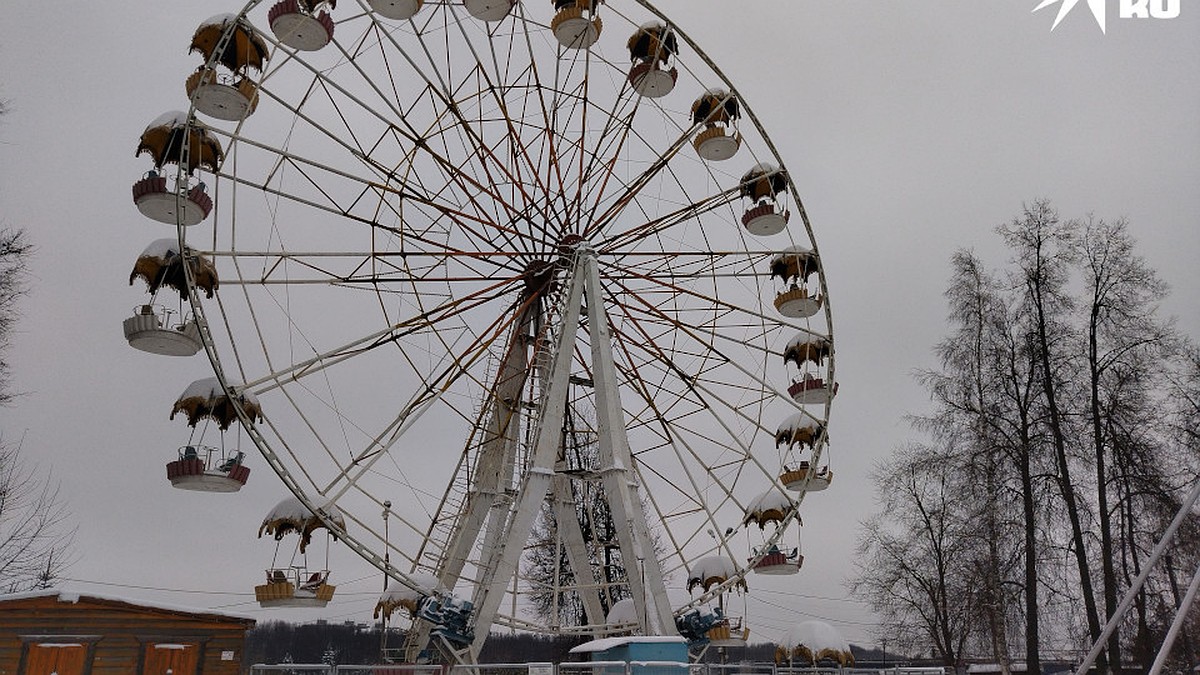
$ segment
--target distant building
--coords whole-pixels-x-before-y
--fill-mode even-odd
[[[252,618],[152,604],[95,595],[50,590],[0,596],[0,675],[240,675],[247,631],[256,623]]]

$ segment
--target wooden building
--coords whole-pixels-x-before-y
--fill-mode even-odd
[[[94,595],[50,590],[0,596],[0,675],[196,675],[238,675],[243,672],[242,663],[246,633],[255,623],[254,619],[200,610],[191,610]]]

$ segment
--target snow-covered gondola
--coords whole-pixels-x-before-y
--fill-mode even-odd
[[[219,14],[202,22],[193,36],[189,52],[199,53],[205,61],[186,81],[186,90],[199,112],[217,119],[232,121],[239,120],[253,112],[258,100],[257,85],[249,76],[250,69],[262,72],[268,58],[269,49],[265,41],[245,18],[232,14]]]
[[[823,459],[815,466],[807,459],[799,459],[801,452],[810,451],[813,457],[821,457],[817,447],[826,448],[828,440],[823,426],[807,413],[799,412],[786,419],[778,428],[775,435],[777,448],[781,451],[782,470],[778,480],[788,489],[800,492],[809,492],[825,490],[833,480],[833,471]]]
[[[739,184],[740,195],[750,203],[742,217],[742,224],[749,233],[759,236],[768,236],[780,233],[785,229],[790,219],[790,215],[779,195],[786,195],[788,180],[786,172],[778,166],[767,163],[761,163],[756,165],[743,175]]]
[[[678,69],[670,63],[678,49],[677,39],[674,33],[662,22],[648,22],[640,26],[628,40],[628,47],[633,64],[628,75],[628,80],[634,91],[648,98],[658,98],[666,95],[672,91],[678,79]]]
[[[716,597],[716,606],[701,614],[709,618],[710,626],[706,628],[703,637],[709,645],[718,647],[745,646],[749,636],[749,630],[744,624],[743,617],[729,615],[727,611],[727,596],[730,591],[744,592],[747,587],[744,577],[739,578],[736,565],[725,556],[707,556],[697,560],[690,569],[687,581],[687,591],[692,592],[698,589],[705,593],[722,586],[732,579],[738,579],[735,583],[719,591]]]
[[[703,127],[693,140],[693,145],[700,156],[707,161],[720,161],[733,157],[740,147],[741,137],[736,127],[736,122],[740,117],[740,109],[737,98],[727,90],[720,88],[712,88],[696,99],[691,108],[692,123]]]
[[[782,251],[772,258],[770,265],[772,279],[778,278],[783,286],[777,293],[774,304],[781,315],[791,318],[808,318],[816,314],[824,304],[820,292],[811,292],[807,286],[809,277],[819,269],[819,260],[816,253],[801,245],[795,245]]]
[[[145,128],[134,155],[149,154],[154,167],[132,186],[133,201],[141,213],[151,219],[172,225],[181,224],[187,226],[195,225],[204,220],[212,209],[213,203],[203,183],[193,177],[196,168],[205,168],[215,173],[223,158],[223,150],[219,142],[209,135],[205,127],[188,118],[187,114],[181,111],[170,111],[158,117]],[[163,167],[171,164],[180,165],[183,170],[179,179],[162,171]]]
[[[188,443],[179,449],[179,458],[167,464],[167,476],[174,487],[204,492],[236,492],[246,483],[250,470],[242,464],[244,453],[236,446],[228,449],[225,444],[225,433],[238,417],[235,405],[240,407],[252,421],[261,419],[261,408],[256,398],[248,391],[239,392],[231,399],[215,378],[206,378],[192,382],[175,403],[171,413],[172,420],[179,413],[184,413],[192,430]],[[220,436],[220,446],[203,445],[203,431],[198,433],[197,426],[202,420],[217,425]]]
[[[770,527],[772,532],[771,543],[754,548],[750,559],[754,573],[768,575],[790,575],[798,572],[803,563],[803,557],[800,553],[799,542],[792,548],[780,547],[780,541],[786,537],[779,530],[782,524],[796,507],[791,497],[777,489],[773,489],[760,495],[747,506],[742,525],[756,524],[761,532]]]
[[[298,536],[296,551],[286,566],[279,564],[279,546],[271,567],[266,570],[266,583],[255,587],[256,599],[262,607],[324,607],[333,597],[336,587],[329,584],[328,543],[326,547],[325,565],[318,569],[310,568],[307,562],[307,549],[316,530],[328,529],[330,523],[339,531],[345,531],[345,519],[336,506],[327,502],[317,505],[319,515],[310,510],[301,500],[293,496],[284,499],[269,512],[260,525],[258,536],[272,535],[278,543],[291,533]],[[330,536],[336,539],[336,531],[330,531]]]
[[[783,353],[785,364],[795,365],[800,372],[792,378],[788,388],[788,393],[796,402],[804,404],[821,404],[826,402],[836,393],[837,388],[826,381],[825,374],[825,363],[832,351],[832,344],[828,339],[802,332],[789,341]]]
[[[218,286],[217,273],[211,261],[188,250],[181,256],[178,243],[173,237],[153,241],[138,257],[130,276],[130,285],[139,277],[146,282],[150,295],[150,302],[135,307],[132,315],[123,321],[124,335],[131,346],[140,350],[161,355],[188,356],[196,354],[202,347],[200,331],[194,318],[184,311],[187,289],[184,266],[189,265],[195,284],[211,298]],[[158,293],[165,286],[180,293],[179,310],[156,304]]]
[[[840,668],[853,667],[854,657],[848,642],[837,630],[827,623],[813,620],[801,622],[788,628],[777,645],[775,653],[775,663],[798,668],[815,668],[819,662],[827,660],[835,662]]]
[[[431,626],[430,634],[457,646],[469,644],[474,637],[469,622],[474,605],[470,601],[458,598],[445,588],[436,576],[425,572],[417,572],[407,576],[412,585],[401,585],[384,591],[379,598],[374,611],[374,618],[389,618],[399,608],[405,609],[415,622],[422,621]]]

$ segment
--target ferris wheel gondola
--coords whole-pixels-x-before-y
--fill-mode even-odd
[[[133,201],[143,215],[154,220],[172,225],[192,226],[204,220],[212,209],[213,203],[204,183],[193,178],[198,167],[215,173],[224,156],[220,142],[201,125],[182,111],[170,111],[154,119],[144,130],[134,155],[149,154],[154,167],[132,186]],[[176,176],[161,171],[170,164],[179,168]]]
[[[798,540],[789,552],[785,536],[778,531],[789,520],[788,515],[796,509],[796,503],[791,497],[777,489],[772,489],[758,497],[747,507],[743,525],[755,524],[761,533],[770,528],[775,535],[769,538],[772,543],[756,547],[752,551],[751,559],[754,573],[768,575],[789,575],[797,573],[802,566],[804,560]],[[795,523],[801,524],[797,518]]]
[[[262,418],[262,409],[253,393],[244,391],[230,395],[216,378],[204,378],[191,383],[174,403],[170,419],[183,412],[192,431],[187,444],[179,449],[178,458],[167,464],[167,476],[173,486],[182,489],[209,492],[237,492],[247,481],[251,469],[242,464],[245,456],[239,445],[226,446],[226,433],[230,426],[239,421],[239,411],[252,421]],[[205,433],[202,428],[210,424],[215,425],[219,436],[219,445],[204,444]]]
[[[281,563],[278,546],[271,567],[266,570],[266,583],[254,587],[256,598],[262,607],[324,607],[333,597],[336,587],[328,583],[330,575],[327,543],[324,566],[315,568],[310,567],[306,553],[315,531],[333,526],[343,533],[346,527],[345,519],[335,505],[325,503],[318,506],[318,513],[311,511],[305,503],[293,496],[283,499],[266,515],[260,526],[258,536],[271,535],[278,542],[294,533],[297,540],[295,552],[285,565]],[[328,536],[336,540],[337,534],[331,531]]]
[[[638,94],[650,98],[658,98],[666,95],[673,90],[679,77],[679,71],[671,62],[679,49],[677,40],[673,32],[664,23],[652,21],[640,25],[629,39],[627,45],[633,64],[627,78],[633,88]]]
[[[150,300],[136,307],[133,316],[124,320],[123,328],[126,339],[133,348],[152,353],[175,356],[192,356],[203,347],[198,324],[183,307],[188,291],[185,264],[193,276],[195,286],[211,299],[219,284],[216,268],[208,258],[197,255],[185,247],[181,250],[176,238],[156,240],[146,247],[136,260],[129,279],[130,285],[140,278],[147,284]],[[179,307],[175,309],[155,303],[159,292],[164,287],[174,290],[179,294]]]
[[[269,55],[269,48],[266,42],[246,20],[233,14],[221,14],[209,18],[200,24],[193,37],[189,52],[199,53],[205,61],[185,82],[186,92],[199,112],[220,120],[237,121],[254,112],[258,100],[257,85],[250,77],[250,71],[264,71]]]

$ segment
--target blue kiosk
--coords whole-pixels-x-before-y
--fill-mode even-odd
[[[613,662],[614,666],[597,669],[594,675],[625,675],[624,662],[631,662],[630,675],[688,675],[688,647],[686,639],[680,636],[628,636],[596,639],[579,645],[570,650],[570,654],[587,654],[591,662]],[[622,662],[619,667],[615,662]]]

